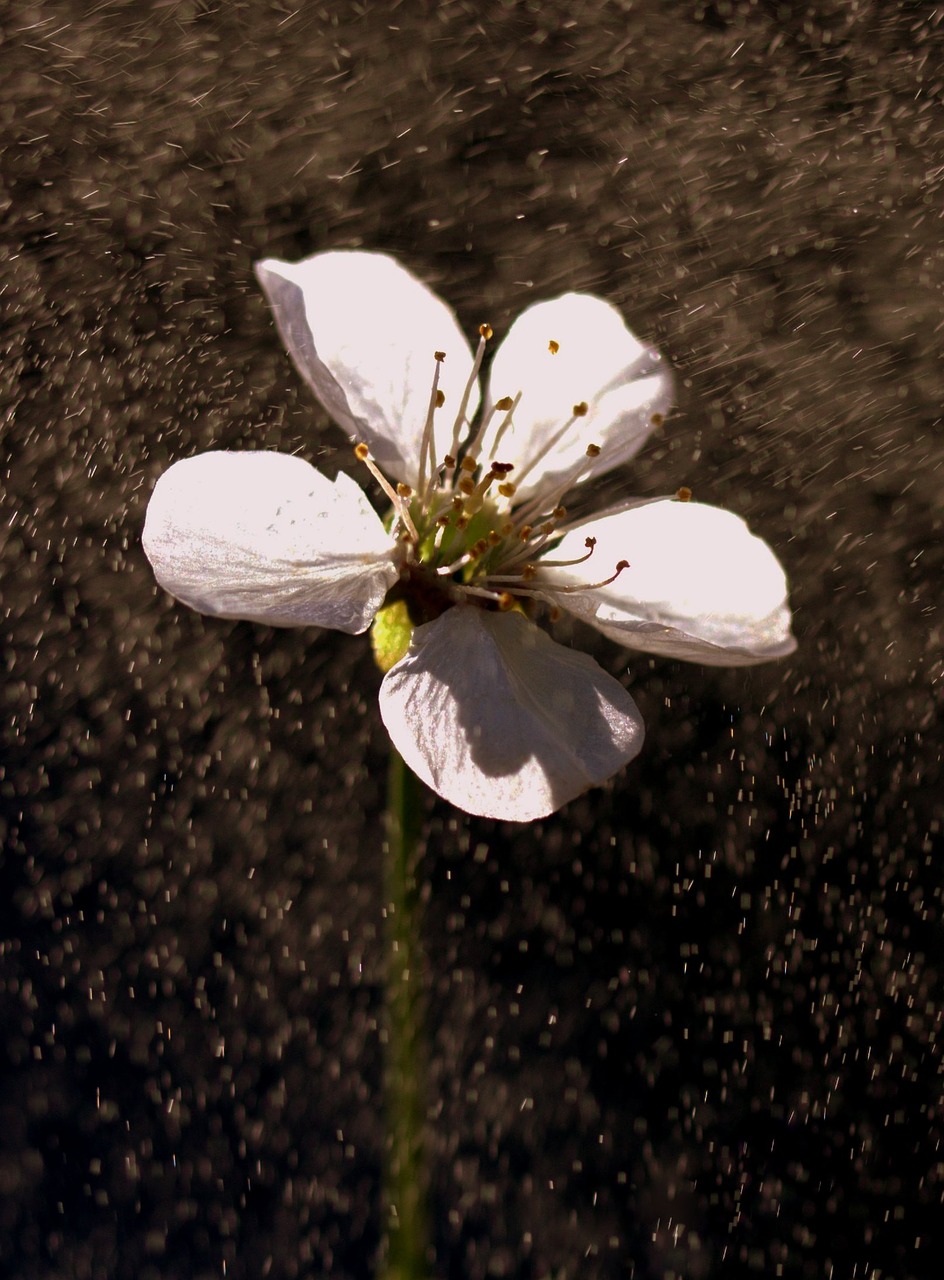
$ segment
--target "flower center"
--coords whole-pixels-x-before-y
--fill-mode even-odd
[[[462,600],[488,608],[511,609],[522,599],[540,598],[539,568],[582,563],[594,553],[594,539],[586,539],[587,554],[565,561],[545,558],[567,531],[562,497],[582,478],[602,449],[592,443],[567,473],[515,500],[522,483],[588,412],[587,402],[579,402],[519,470],[500,458],[501,441],[511,428],[522,393],[498,399],[474,426],[466,412],[493,329],[483,323],[473,366],[454,418],[448,451],[437,456],[437,416],[446,403],[438,382],[445,352],[436,352],[433,379],[422,440],[417,485],[391,484],[374,462],[365,443],[355,445],[355,454],[369,469],[392,503],[388,526],[399,542],[401,579],[399,594],[407,603],[414,622],[427,621]],[[621,560],[601,582],[588,585],[601,586],[612,581],[629,563]],[[486,462],[480,456],[484,441],[491,432],[490,453],[499,455]],[[556,355],[560,344],[551,339],[548,350]]]

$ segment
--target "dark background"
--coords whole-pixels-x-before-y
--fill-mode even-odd
[[[437,1275],[470,1278],[935,1277],[941,1258],[941,663],[944,117],[944,9],[926,3],[633,0],[343,5],[265,0],[37,3],[1,9],[3,574],[0,938],[0,1268],[15,1278],[368,1277],[379,1238],[382,810],[386,746],[365,639],[203,620],[158,591],[139,544],[147,494],[170,461],[210,447],[295,450],[331,471],[350,455],[288,363],[250,270],[255,258],[361,245],[390,251],[444,294],[469,328],[488,319],[499,336],[524,304],[575,287],[607,296],[678,368],[680,409],[620,482],[645,495],[691,486],[698,498],[734,508],[775,546],[790,571],[799,651],[784,663],[731,673],[628,654],[583,630],[573,636],[632,689],[649,726],[644,755],[613,783],[530,828],[472,821],[430,800],[425,853]]]

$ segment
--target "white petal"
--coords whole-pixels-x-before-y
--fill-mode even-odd
[[[576,584],[597,582],[613,573],[620,559],[630,564],[610,585],[574,594],[549,590],[546,596],[561,606],[581,616],[617,642],[636,649],[716,665],[744,665],[786,656],[795,649],[784,570],[769,546],[750,532],[743,519],[722,509],[700,503],[659,500],[593,521],[568,534],[552,555],[554,560],[585,556],[584,540],[589,536],[598,539],[592,554],[583,564],[565,569],[542,569],[540,584]]]
[[[332,482],[299,457],[275,452],[220,452],[207,452],[175,463],[159,478],[148,505],[142,542],[159,583],[179,600],[203,613],[282,626],[318,625],[358,634],[366,629],[398,574],[393,557],[395,545],[358,485],[344,473]]]
[[[470,605],[455,606],[433,622],[417,627],[408,654],[385,676],[380,693],[380,711],[394,745],[414,772],[442,797],[470,814],[525,822],[549,814],[588,788],[604,781],[639,753],[643,738],[642,720],[631,696],[587,655],[561,647],[519,613],[491,613]]]
[[[269,258],[256,264],[256,274],[270,304],[281,336],[296,366],[325,408],[351,437],[365,441],[382,470],[407,483],[416,483],[420,450],[435,368],[435,351],[445,352],[439,384],[446,397],[445,407],[436,414],[439,457],[448,450],[454,418],[474,360],[452,310],[412,274],[387,255],[372,252],[338,251],[318,254],[294,264]],[[479,399],[477,386],[469,402],[468,414],[474,413]]]
[[[509,478],[515,482],[571,416],[575,405],[585,402],[589,409],[529,472],[518,493],[528,493],[552,485],[584,457],[589,444],[601,446],[600,456],[587,462],[587,476],[601,474],[633,457],[672,404],[672,378],[668,367],[658,351],[642,344],[626,327],[621,315],[613,306],[591,295],[573,293],[530,307],[515,321],[495,355],[490,372],[488,402],[522,391],[513,426],[498,445],[496,459],[516,466]],[[492,459],[493,429],[482,453]],[[560,345],[555,355],[548,347],[552,341]]]

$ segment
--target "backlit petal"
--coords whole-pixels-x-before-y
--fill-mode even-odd
[[[256,274],[270,304],[281,336],[296,366],[328,412],[351,437],[365,441],[382,470],[407,483],[415,484],[437,350],[445,353],[439,384],[445,395],[445,405],[435,417],[439,456],[447,451],[452,435],[452,425],[472,364],[472,355],[451,309],[426,286],[392,258],[376,252],[337,251],[318,254],[293,264],[269,258],[256,264]],[[469,401],[468,414],[474,413],[479,399],[477,387]]]
[[[581,616],[618,643],[637,649],[713,665],[746,665],[786,656],[795,649],[784,571],[771,548],[750,532],[743,519],[722,509],[700,503],[659,500],[593,521],[568,534],[552,555],[555,560],[585,555],[584,540],[590,535],[598,540],[590,558],[576,567],[540,570],[540,584],[570,585],[596,582],[612,574],[621,559],[630,564],[610,585],[573,594],[550,590],[547,598]]]
[[[392,558],[396,546],[355,481],[343,473],[331,482],[300,457],[274,452],[220,452],[207,452],[175,463],[159,478],[148,505],[142,542],[159,583],[180,601],[203,613],[282,626],[318,625],[357,634],[365,630],[399,573]]]
[[[639,753],[643,738],[643,722],[629,693],[588,656],[557,644],[520,614],[487,612],[474,606],[460,605],[415,630],[408,654],[385,676],[380,693],[381,715],[395,746],[412,770],[441,796],[466,812],[487,817],[525,821],[545,816],[590,787],[604,781]]]
[[[566,475],[594,443],[602,448],[599,457],[587,461],[587,476],[601,474],[633,457],[672,404],[672,380],[670,370],[658,351],[641,343],[627,328],[620,313],[607,302],[587,294],[573,293],[530,307],[515,321],[494,357],[489,380],[489,401],[522,392],[512,428],[494,451],[494,429],[487,438],[482,455],[515,465],[510,478],[520,484],[519,496],[547,486]],[[536,464],[531,465],[572,415],[574,406],[584,402],[588,409]]]

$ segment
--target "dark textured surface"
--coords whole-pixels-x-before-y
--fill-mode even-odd
[[[938,1275],[941,1242],[941,679],[944,20],[937,4],[739,2],[336,5],[23,2],[2,8],[2,161],[3,637],[0,923],[0,1268],[22,1279],[368,1276],[378,1240],[380,832],[385,744],[365,641],[202,620],[157,591],[138,541],[148,492],[169,461],[207,447],[279,447],[335,467],[349,457],[285,359],[250,271],[255,257],[358,245],[390,249],[446,295],[465,323],[504,326],[526,301],[578,286],[610,297],[679,369],[681,408],[625,478],[634,491],[659,494],[683,485],[746,516],[778,549],[790,571],[800,649],[790,662],[740,673],[635,658],[582,632],[575,638],[629,684],[648,721],[645,753],[620,779],[532,829],[469,821],[431,803],[426,860],[438,1273],[445,1277],[846,1277],[901,1280]]]

